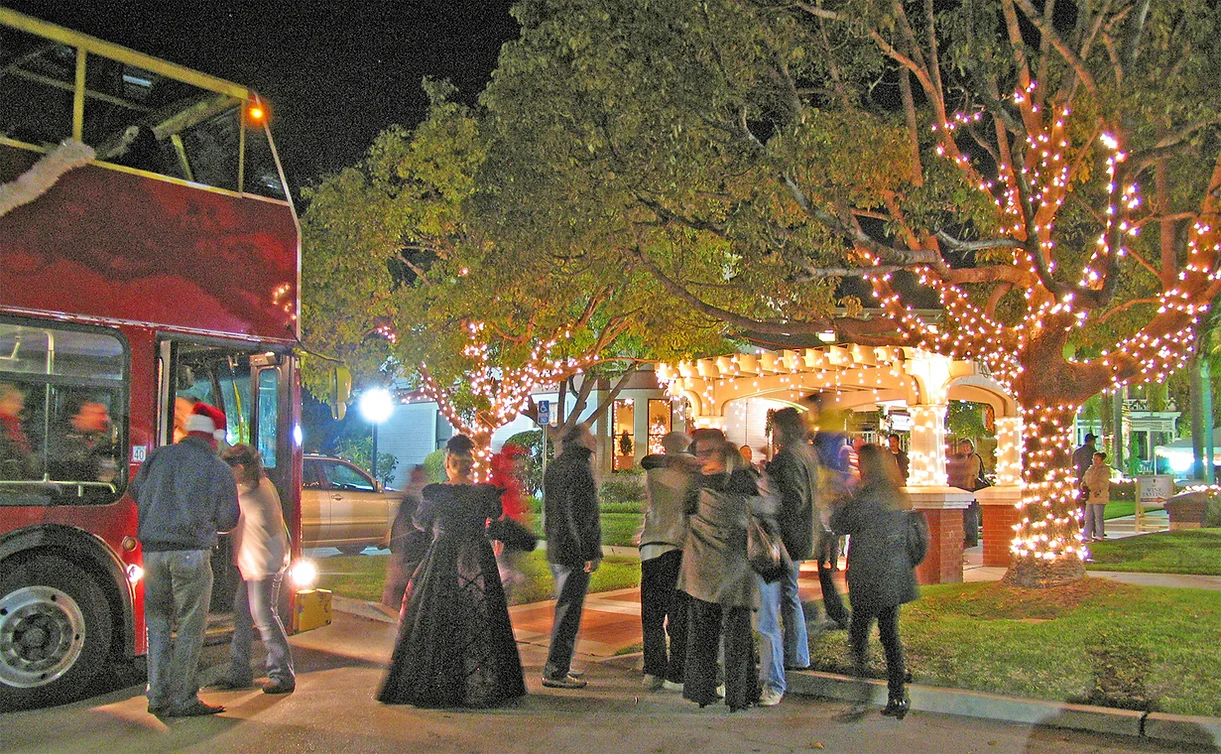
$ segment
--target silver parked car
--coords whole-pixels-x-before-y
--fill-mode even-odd
[[[344,459],[306,454],[303,460],[302,517],[302,543],[304,548],[335,547],[345,554],[357,554],[369,546],[384,548],[388,546],[390,528],[398,509],[400,498],[398,494],[386,492],[363,470]]]

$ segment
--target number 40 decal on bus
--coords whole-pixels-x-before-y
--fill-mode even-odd
[[[141,463],[145,461],[147,450],[145,446],[133,446],[132,448],[131,461],[135,463]]]

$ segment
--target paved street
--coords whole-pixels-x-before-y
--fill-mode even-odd
[[[857,720],[847,719],[848,704],[789,695],[779,707],[731,714],[722,706],[702,710],[672,692],[646,693],[639,687],[638,655],[619,655],[640,642],[638,589],[589,595],[577,660],[587,671],[591,686],[582,692],[542,689],[539,680],[552,618],[551,602],[518,606],[510,609],[531,695],[509,707],[485,711],[434,711],[382,706],[373,697],[389,658],[395,629],[387,616],[365,603],[344,600],[344,608],[363,615],[337,610],[333,625],[292,637],[299,675],[297,692],[288,697],[268,697],[255,689],[239,692],[204,692],[205,700],[224,703],[229,711],[214,718],[160,721],[146,713],[142,687],[131,673],[111,691],[65,707],[0,715],[0,753],[145,751],[254,752],[280,751],[367,752],[403,750],[437,752],[726,752],[850,751],[854,754],[909,752],[1185,752],[1217,749],[916,712],[900,723],[870,712]],[[1102,577],[1219,589],[1221,577],[1192,577],[1190,585],[1178,582],[1185,577],[1094,573]],[[1004,570],[981,567],[978,547],[967,553],[964,575],[967,581],[996,580]],[[214,680],[226,664],[226,645],[205,648],[202,681]],[[812,562],[802,575],[802,595],[809,601],[821,597]]]
[[[856,722],[845,718],[846,704],[790,696],[778,707],[731,714],[722,706],[702,710],[673,693],[642,694],[633,656],[603,661],[583,656],[591,686],[583,692],[541,689],[538,679],[544,651],[532,644],[522,644],[530,695],[509,708],[484,711],[434,711],[382,706],[372,699],[392,647],[394,628],[388,624],[338,612],[333,625],[293,637],[299,676],[296,694],[270,698],[257,690],[203,694],[207,700],[226,703],[229,711],[217,717],[161,721],[147,714],[140,684],[58,708],[0,715],[0,753],[143,752],[376,752],[408,750],[418,752],[685,752],[717,753],[817,751],[890,754],[897,752],[1148,752],[1209,751],[1124,737],[1110,737],[914,712],[901,724],[871,711]],[[206,649],[205,674],[214,676],[224,661],[224,646]]]

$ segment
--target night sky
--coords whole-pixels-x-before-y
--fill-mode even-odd
[[[459,88],[459,98],[472,104],[493,71],[501,44],[518,36],[518,26],[508,13],[511,0],[367,0],[320,2],[313,0],[254,0],[222,2],[170,0],[117,1],[95,0],[0,0],[5,7],[250,87],[271,103],[272,131],[294,188],[309,184],[317,175],[357,162],[378,131],[395,122],[411,127],[424,118],[427,100],[419,84],[424,75],[449,79]]]

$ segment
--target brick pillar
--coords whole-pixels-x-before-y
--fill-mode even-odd
[[[963,532],[962,519],[963,511],[971,502],[972,494],[956,488],[942,487],[908,487],[907,491],[912,500],[914,509],[921,511],[925,516],[930,530],[930,545],[926,560],[915,570],[919,584],[958,583],[963,582]]]
[[[921,511],[929,524],[930,538],[930,547],[925,561],[916,569],[917,579],[920,584],[959,583],[963,581],[963,528],[962,511],[958,509],[926,509]]]
[[[1010,543],[1014,536],[1013,526],[1018,523],[1019,513],[1016,505],[1020,498],[1020,488],[1015,486],[998,486],[975,491],[976,498],[980,502],[983,520],[982,534],[983,548],[983,566],[1008,568],[1010,564]]]

